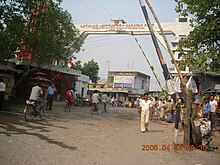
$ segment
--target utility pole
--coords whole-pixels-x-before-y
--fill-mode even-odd
[[[172,61],[174,64],[178,73],[182,86],[183,89],[186,96],[186,121],[184,129],[184,146],[186,146],[190,144],[190,122],[191,104],[191,96],[190,91],[186,88],[186,84],[181,73],[177,64],[175,60],[175,58],[171,50],[165,35],[162,27],[153,9],[148,0],[145,0],[155,19],[160,30],[162,34]],[[164,75],[165,76],[166,71],[168,71],[167,67],[163,62],[161,59],[162,55],[160,49],[157,48],[159,47],[155,36],[148,16],[146,8],[142,0],[139,0],[139,2],[141,6],[143,12],[148,26],[156,49],[159,58],[162,66],[162,68],[164,71],[165,72]]]
[[[161,32],[167,47],[169,53],[173,63],[174,64],[176,69],[178,73],[178,75],[180,79],[182,85],[185,93],[187,96],[188,92],[188,89],[186,88],[186,84],[181,73],[179,68],[176,62],[175,58],[171,49],[168,43],[167,39],[165,35],[162,27],[156,15],[156,14],[153,9],[148,0],[145,0],[150,10],[154,17]]]
[[[110,60],[107,60],[108,65],[107,68],[108,66],[107,73],[107,80],[109,83],[109,74],[110,64]]]
[[[163,73],[165,80],[171,79],[170,78],[170,77],[169,73],[168,68],[165,61],[163,57],[158,43],[152,27],[147,11],[143,1],[141,0],[139,0],[139,3],[141,7],[143,13],[148,27],[151,35],[152,40],[154,45],[159,59],[163,72]]]

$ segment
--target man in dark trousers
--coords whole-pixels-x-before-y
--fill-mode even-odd
[[[46,107],[47,111],[49,106],[49,111],[51,111],[52,110],[53,102],[54,93],[56,92],[56,89],[53,82],[51,82],[49,87],[48,88],[47,93],[48,91],[47,98],[47,109]]]

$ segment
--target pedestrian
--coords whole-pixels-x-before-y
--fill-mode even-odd
[[[115,99],[113,95],[112,97],[111,100],[112,108],[114,105]]]
[[[50,112],[52,110],[53,102],[53,98],[56,91],[56,90],[55,86],[53,82],[51,82],[47,90],[47,105],[46,110],[48,110],[48,107]]]
[[[69,103],[71,106],[72,106],[75,100],[75,97],[73,95],[74,93],[72,89],[68,89],[65,93],[65,98]]]
[[[35,86],[32,87],[31,93],[29,99],[30,100],[36,101],[36,109],[39,110],[39,108],[45,104],[45,102],[43,98],[43,91],[39,84],[37,83],[36,82]]]
[[[163,100],[162,98],[162,105],[160,111],[160,120],[164,121],[165,119],[165,112],[167,108],[166,100]]]
[[[149,121],[149,112],[152,107],[151,106],[151,102],[148,97],[148,95],[146,92],[143,97],[143,100],[140,101],[141,113],[141,132],[143,133],[147,131],[148,131]]]
[[[216,100],[214,99],[214,95],[211,95],[210,99],[210,103],[209,101],[211,107],[210,114],[211,126],[212,130],[214,126],[214,117],[215,119],[216,112],[218,108],[218,104]]]
[[[2,77],[0,80],[0,111],[2,108],[4,99],[4,95],[6,90],[6,85],[4,83]]]
[[[205,118],[208,118],[210,113],[211,107],[209,100],[209,98],[205,98],[204,101],[205,102],[203,106],[203,111],[204,109],[203,114],[204,119]]]
[[[100,99],[100,95],[99,95],[97,90],[96,89],[92,95],[92,103],[94,107],[94,111],[98,111],[97,107],[97,103],[98,104]]]
[[[173,111],[174,107],[173,100],[169,98],[168,97],[168,101],[166,103],[167,108],[165,112],[165,118],[167,122],[172,123],[173,115]]]
[[[101,97],[102,102],[104,107],[104,112],[107,113],[107,107],[106,109],[107,105],[108,97],[106,93],[105,91]]]

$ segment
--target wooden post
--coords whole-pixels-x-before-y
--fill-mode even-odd
[[[153,9],[148,0],[145,0],[151,12],[152,13],[161,32],[167,47],[169,53],[173,63],[178,73],[178,76],[180,79],[184,93],[185,93],[186,103],[186,121],[184,129],[184,144],[185,146],[189,144],[190,142],[190,121],[191,107],[191,103],[192,97],[191,92],[189,95],[189,92],[186,86],[186,84],[178,66],[177,62],[176,61],[173,53],[168,43],[167,39],[165,35],[162,27],[156,15],[156,14]],[[139,1],[139,2],[142,7],[142,9],[145,15],[147,15],[147,21],[149,19],[147,13],[146,9],[143,7],[145,7],[142,1],[140,0]],[[160,59],[160,56],[159,57]]]
[[[186,116],[184,126],[184,146],[188,146],[190,143],[190,121],[192,108],[191,104],[192,106],[192,91],[190,90],[188,90],[188,95],[186,97]]]

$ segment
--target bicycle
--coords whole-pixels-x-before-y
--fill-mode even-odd
[[[37,105],[36,101],[31,100],[27,100],[26,103],[26,105],[24,109],[24,117],[26,121],[30,121],[35,117],[39,116],[41,120],[45,120],[47,118],[49,114],[48,110],[46,110],[46,103],[45,103],[39,107],[39,110],[37,109]]]
[[[97,114],[101,113],[102,109],[103,109],[102,104],[103,103],[100,102],[96,103],[92,103],[91,110],[91,114],[93,115],[96,111]]]
[[[71,109],[71,105],[72,106],[69,100],[66,99],[64,102],[64,110],[66,113],[67,109],[70,113]]]

